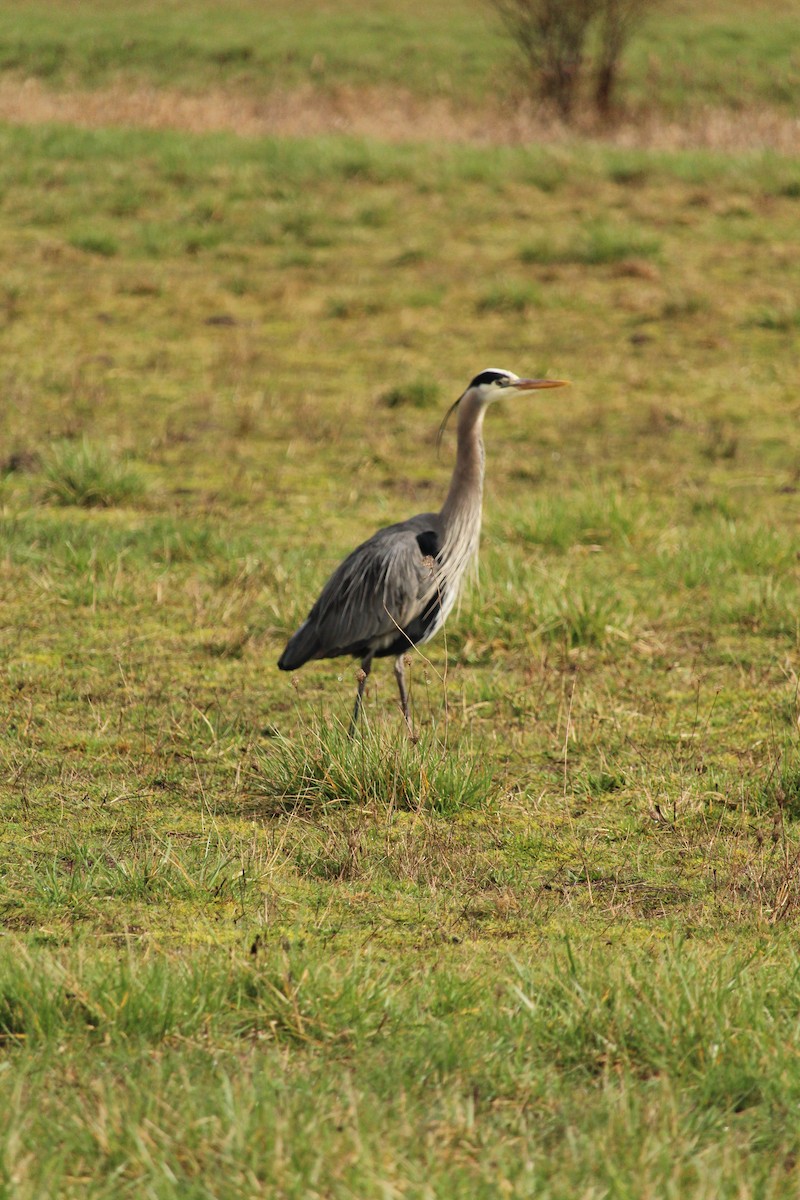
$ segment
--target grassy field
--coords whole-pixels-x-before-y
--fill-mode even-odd
[[[309,1197],[795,1197],[798,1189],[800,806],[798,581],[800,165],[773,155],[654,154],[583,145],[493,148],[0,126],[0,595],[2,599],[0,791],[0,1196]],[[492,364],[571,378],[571,388],[493,409],[486,422],[488,472],[480,583],[411,671],[418,745],[407,742],[386,663],[372,673],[362,735],[343,736],[356,684],[352,662],[317,663],[289,679],[274,667],[282,646],[340,556],[379,525],[440,504],[453,456],[452,434],[435,452],[440,415],[477,370]],[[182,7],[149,26],[150,47],[170,45]],[[219,9],[205,5],[192,38],[214,46]],[[23,70],[46,27],[31,20]],[[113,9],[103,30],[120,57]],[[309,28],[332,17],[309,3]],[[247,24],[225,34],[249,44]]]
[[[459,104],[518,98],[522,90],[511,47],[490,4],[479,0],[440,2],[372,0],[368,8],[348,0],[333,5],[310,0],[233,0],[223,5],[216,0],[131,0],[126,4],[89,0],[19,0],[0,9],[0,70],[43,79],[56,86],[101,85],[120,78],[203,92],[217,86],[257,96],[310,84],[324,92],[345,86],[399,88],[421,96],[451,97]],[[625,102],[635,110],[657,110],[679,116],[698,106],[720,106],[742,112],[754,104],[796,113],[800,37],[794,0],[771,0],[757,11],[744,0],[657,4],[631,46],[625,69]]]

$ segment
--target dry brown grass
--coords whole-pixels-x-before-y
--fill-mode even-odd
[[[732,152],[766,149],[788,155],[800,151],[800,119],[769,109],[750,109],[746,113],[707,108],[688,114],[680,121],[645,112],[603,128],[587,117],[572,130],[524,105],[464,108],[445,98],[423,98],[402,90],[343,86],[322,90],[310,86],[290,91],[275,91],[266,98],[254,98],[235,91],[215,89],[199,94],[120,83],[93,90],[51,90],[34,78],[22,79],[9,76],[0,79],[0,120],[16,124],[64,123],[90,129],[106,126],[179,130],[194,133],[229,131],[244,136],[314,136],[338,133],[393,142],[416,141],[480,144],[554,143],[578,135],[625,148],[702,149]]]

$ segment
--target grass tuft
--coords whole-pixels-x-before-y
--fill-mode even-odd
[[[77,233],[72,235],[69,240],[70,245],[89,254],[93,254],[103,257],[113,257],[118,253],[119,247],[118,241],[113,235],[93,232]]]
[[[495,312],[508,314],[525,312],[530,308],[542,306],[542,297],[539,289],[529,284],[518,284],[510,283],[495,285],[484,292],[477,300],[475,306],[476,312],[480,314]]]
[[[659,253],[661,243],[658,239],[633,226],[618,226],[601,220],[587,225],[570,240],[560,241],[542,237],[522,248],[519,254],[520,261],[528,265],[549,265],[572,264],[592,266],[610,264],[630,258],[653,258]]]
[[[270,802],[271,808],[317,810],[349,804],[386,810],[428,810],[446,815],[486,805],[493,794],[490,773],[475,754],[460,746],[454,749],[442,743],[432,731],[426,731],[416,743],[409,739],[402,725],[391,732],[362,720],[352,739],[341,722],[317,720],[303,735],[292,739],[278,733],[256,757],[254,790]]]
[[[112,457],[109,451],[84,439],[77,443],[67,441],[55,444],[50,450],[44,462],[45,482],[43,492],[45,500],[64,506],[95,507],[107,508],[128,504],[141,498],[145,490],[143,481],[138,474]]]
[[[750,324],[754,327],[775,332],[792,332],[800,328],[800,307],[776,307],[768,306],[762,308],[755,313],[750,320]]]
[[[541,626],[544,633],[551,638],[564,641],[568,647],[599,646],[605,643],[613,629],[623,623],[618,599],[610,588],[600,589],[593,587],[572,587],[567,584],[561,591],[542,606]]]
[[[423,408],[432,407],[438,403],[441,391],[439,385],[431,380],[419,379],[403,385],[396,386],[382,393],[379,398],[379,403],[388,408],[394,408],[405,406],[416,408]]]

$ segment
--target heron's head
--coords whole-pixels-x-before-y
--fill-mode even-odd
[[[568,381],[562,380],[521,378],[512,372],[497,368],[488,368],[473,378],[461,399],[473,390],[482,404],[487,405],[505,396],[513,395],[516,391],[526,391],[564,386]]]
[[[447,413],[440,428],[439,435],[440,439],[449,418],[452,414],[467,397],[482,409],[497,400],[520,392],[565,386],[569,381],[543,378],[536,379],[519,377],[513,372],[497,368],[488,368],[476,375],[462,394],[455,402]]]

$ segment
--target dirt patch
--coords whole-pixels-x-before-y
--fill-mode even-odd
[[[575,131],[542,117],[526,106],[465,108],[448,99],[425,99],[397,90],[339,88],[323,91],[310,87],[256,98],[219,89],[198,95],[138,85],[119,84],[95,90],[51,90],[35,79],[0,78],[0,120],[16,124],[63,123],[85,128],[116,126],[153,129],[172,129],[198,133],[226,131],[245,136],[305,136],[345,134],[393,142],[428,141],[485,145],[563,142],[576,137]],[[735,152],[769,149],[788,156],[800,151],[800,120],[769,109],[740,112],[706,108],[679,121],[648,114],[601,131],[587,123],[578,136],[625,148],[702,149]]]

